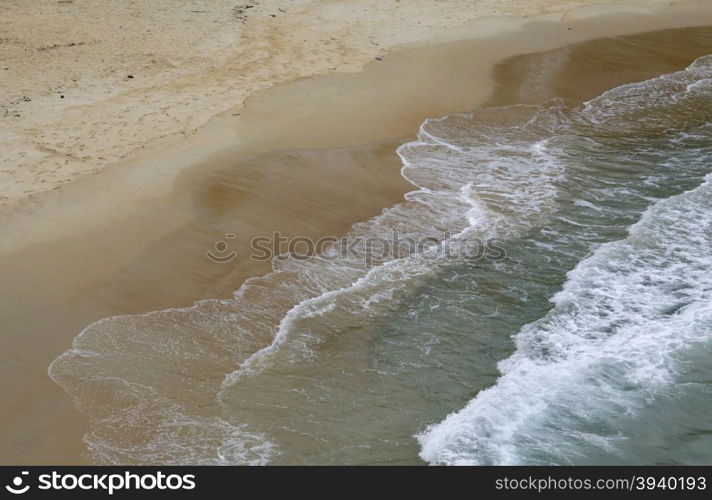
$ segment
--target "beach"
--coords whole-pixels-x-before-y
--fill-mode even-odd
[[[5,205],[43,191],[50,190],[126,158],[133,152],[166,137],[191,135],[218,114],[241,105],[250,94],[273,85],[322,73],[355,72],[393,47],[404,44],[462,38],[472,29],[466,25],[481,18],[550,15],[556,20],[566,10],[585,4],[590,12],[598,9],[640,11],[668,3],[647,0],[627,1],[622,7],[608,6],[609,1],[541,0],[526,2],[427,2],[382,2],[260,1],[237,5],[229,1],[195,2],[121,2],[107,14],[101,1],[64,1],[55,3],[11,1],[5,7],[13,13],[4,19],[1,49],[3,64],[2,172],[5,176],[0,201]],[[477,33],[495,32],[508,26],[506,21],[489,23]]]
[[[465,2],[395,2],[384,8],[376,2],[271,2],[238,8],[223,1],[171,9],[171,2],[152,2],[150,16],[139,15],[148,5],[137,1],[119,10],[104,33],[120,39],[106,39],[77,25],[74,30],[50,37],[38,29],[31,56],[24,56],[29,41],[3,36],[4,73],[18,72],[3,89],[2,153],[2,237],[0,252],[3,339],[2,386],[3,427],[0,450],[2,463],[80,463],[88,460],[82,440],[95,416],[92,408],[75,409],[72,399],[47,375],[47,368],[85,327],[102,318],[191,306],[196,300],[229,298],[247,279],[269,274],[270,262],[249,260],[251,238],[279,232],[289,237],[340,236],[399,202],[416,187],[401,175],[402,161],[395,148],[412,139],[426,118],[471,110],[481,105],[536,104],[556,96],[585,102],[610,88],[682,69],[708,50],[706,34],[663,31],[710,24],[712,17],[702,1],[662,7],[651,1],[575,8],[584,2],[527,2],[525,11],[519,3],[484,2],[475,9]],[[74,8],[83,8],[89,19],[104,18],[96,2],[63,2],[30,14],[27,2],[17,3],[18,15],[4,22],[3,33],[46,18],[68,23]],[[238,235],[230,244],[240,258],[222,266],[204,255],[229,234]],[[596,63],[596,56],[627,40],[633,48],[618,61]],[[294,304],[274,301],[274,321]],[[252,346],[255,350],[270,344],[269,327]],[[600,44],[575,45],[604,37]]]

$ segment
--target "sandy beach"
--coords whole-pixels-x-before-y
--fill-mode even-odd
[[[8,15],[2,19],[0,45],[2,68],[0,142],[2,146],[0,202],[5,205],[57,187],[129,157],[131,153],[166,137],[191,135],[219,113],[241,106],[253,92],[284,82],[324,73],[356,71],[397,45],[466,37],[473,21],[484,18],[551,15],[554,20],[567,10],[586,4],[588,9],[644,11],[666,1],[632,0],[611,8],[609,0],[539,0],[523,2],[486,0],[473,3],[460,0],[433,2],[427,0],[382,2],[374,1],[247,1],[242,4],[224,0],[178,2],[163,0],[152,2],[135,1],[115,3],[107,13],[104,2],[84,0],[52,2],[12,0],[4,3]],[[478,31],[481,35],[516,23],[490,22]]]
[[[80,463],[87,460],[82,438],[90,425],[66,393],[47,376],[47,367],[85,326],[104,317],[187,306],[200,299],[228,297],[248,278],[268,273],[271,264],[244,259],[222,266],[204,256],[226,233],[239,235],[231,245],[238,255],[249,255],[251,238],[279,231],[287,236],[344,235],[353,224],[377,215],[413,188],[400,174],[401,162],[395,147],[412,138],[424,119],[488,104],[537,103],[555,96],[585,101],[614,86],[680,69],[709,50],[708,39],[696,32],[682,45],[680,28],[712,24],[708,2],[606,1],[456,1],[315,1],[205,2],[137,1],[117,3],[109,17],[102,2],[71,0],[50,4],[36,1],[8,1],[12,14],[0,21],[0,145],[0,222],[4,230],[0,243],[0,342],[1,463]],[[620,37],[653,32],[629,39],[640,60],[593,64],[586,55],[603,53]],[[560,64],[544,78],[531,68],[550,66]],[[604,37],[596,46],[581,43]]]

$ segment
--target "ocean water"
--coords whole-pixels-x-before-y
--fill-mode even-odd
[[[310,464],[627,464],[712,462],[712,363],[712,272],[712,57],[707,55],[680,72],[615,88],[585,103],[556,99],[540,105],[501,106],[426,120],[415,141],[399,147],[404,176],[417,187],[401,203],[352,228],[349,237],[407,235],[465,249],[470,241],[494,240],[506,258],[402,252],[365,266],[361,259],[283,259],[269,275],[247,281],[230,300],[206,300],[191,307],[105,319],[89,326],[49,368],[50,376],[65,388],[92,424],[85,440],[92,460],[99,463]]]

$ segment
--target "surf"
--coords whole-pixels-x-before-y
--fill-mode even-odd
[[[613,240],[620,240],[650,204],[698,185],[709,169],[702,159],[709,158],[709,87],[712,59],[707,56],[679,73],[616,88],[585,104],[558,99],[542,104],[491,108],[426,120],[416,140],[399,147],[403,176],[417,187],[400,204],[386,209],[380,216],[353,226],[347,238],[387,236],[393,233],[451,243],[473,238],[502,240],[509,260],[483,263],[413,254],[395,256],[369,268],[352,259],[278,259],[272,273],[246,281],[230,300],[205,300],[190,307],[106,319],[89,326],[49,368],[50,376],[70,393],[92,424],[85,439],[93,460],[102,463],[288,463],[296,457],[304,463],[346,463],[372,457],[387,461],[416,456],[414,432],[464,403],[468,388],[489,383],[489,375],[476,372],[470,353],[483,337],[498,345],[497,354],[506,357],[510,336],[543,311],[541,303],[561,284],[556,279]],[[434,463],[517,462],[521,456],[497,435],[503,446],[479,456],[480,442],[467,433],[479,434],[465,409],[419,435],[423,458]],[[430,316],[426,332],[413,331],[411,320]],[[378,430],[362,423],[372,419],[393,424]],[[499,382],[473,400],[498,392]],[[438,394],[425,389],[431,385],[443,388]],[[460,346],[450,351],[439,348],[451,343]],[[527,269],[527,259],[543,266]],[[449,319],[436,312],[450,310]],[[487,328],[500,332],[488,337]]]

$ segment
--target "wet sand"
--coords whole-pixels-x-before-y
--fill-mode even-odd
[[[586,99],[622,82],[640,80],[685,66],[710,48],[710,30],[671,31],[624,38],[610,38],[563,49],[554,48],[592,38],[696,24],[712,18],[681,12],[660,17],[624,14],[603,18],[534,24],[497,37],[404,48],[368,65],[363,72],[350,75],[332,74],[290,83],[254,95],[241,110],[225,113],[187,141],[157,144],[126,163],[24,204],[24,209],[3,221],[6,229],[0,261],[0,313],[3,343],[0,384],[3,425],[0,447],[0,463],[74,463],[82,461],[81,437],[88,426],[66,395],[46,377],[47,366],[86,325],[103,317],[186,305],[203,298],[229,296],[246,277],[264,274],[270,266],[239,257],[227,264],[216,264],[204,256],[227,232],[239,235],[230,245],[241,257],[249,254],[249,238],[278,230],[293,236],[341,235],[354,223],[378,214],[382,208],[398,202],[410,187],[400,176],[395,146],[410,138],[424,118],[473,108],[484,103],[533,102],[554,96]],[[494,64],[516,54],[538,51],[545,53],[507,59],[490,72]],[[615,46],[616,59],[607,58]]]

